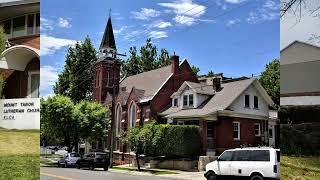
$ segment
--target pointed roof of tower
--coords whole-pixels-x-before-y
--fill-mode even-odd
[[[111,21],[111,17],[109,17],[105,30],[100,46],[100,48],[98,49],[102,50],[107,48],[111,48],[116,50],[116,47],[114,35]]]

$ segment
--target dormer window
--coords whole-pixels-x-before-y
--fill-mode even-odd
[[[189,96],[185,95],[183,97],[183,105],[184,107],[188,106],[188,97]]]
[[[250,108],[250,95],[245,95],[245,106],[246,108]]]
[[[178,107],[178,98],[174,98],[173,101],[173,107]]]
[[[258,96],[254,96],[254,108],[256,109],[260,108],[258,106]]]
[[[189,97],[189,106],[193,106],[193,94],[190,94]]]
[[[194,98],[193,94],[188,94],[190,95],[184,95],[183,98],[183,107],[193,107],[194,105],[194,100],[193,96]]]

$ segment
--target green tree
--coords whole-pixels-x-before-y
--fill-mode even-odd
[[[201,70],[199,68],[193,65],[191,66],[193,67],[191,67],[194,74],[198,75],[198,72]]]
[[[65,96],[56,96],[52,97],[48,97],[46,100],[42,98],[41,101],[41,111],[40,115],[41,121],[41,133],[47,137],[51,136],[62,140],[62,143],[68,147],[68,151],[71,152],[74,146],[76,148],[80,139],[79,132],[79,124],[76,118],[74,118],[74,104],[70,98]]]
[[[74,47],[69,47],[66,57],[66,61],[63,72],[59,75],[58,80],[54,87],[54,93],[58,95],[64,95],[70,97],[74,102],[78,102],[84,99],[90,100],[92,95],[93,83],[93,72],[92,68],[97,59],[97,54],[95,49],[93,46],[89,37],[85,38],[84,42],[77,42]]]
[[[108,134],[108,130],[110,129],[110,120],[105,116],[108,112],[108,108],[98,103],[84,100],[79,103],[75,105],[75,109],[74,111],[75,117],[79,122],[79,132],[80,136],[82,139],[91,141],[96,140],[102,140],[106,138]]]
[[[122,141],[127,145],[130,150],[134,152],[136,156],[136,160],[137,166],[138,171],[140,171],[139,155],[141,155],[144,151],[144,138],[142,133],[140,133],[142,128],[141,126],[137,126],[139,127],[130,128],[123,137]]]
[[[3,92],[5,84],[5,80],[2,74],[0,72],[0,99],[3,98]]]
[[[213,77],[214,76],[214,72],[211,70],[210,70],[207,75],[209,77]]]
[[[170,61],[169,53],[166,49],[162,48],[160,52],[160,54],[158,58],[157,65],[157,67],[163,67],[171,64],[171,59]]]
[[[136,47],[130,47],[129,54],[130,52],[130,56],[126,62],[123,62],[122,67],[122,77],[125,76],[129,76],[141,73],[142,72],[141,65],[141,61],[140,57],[137,53],[137,51]]]
[[[141,56],[140,55],[141,61],[141,68],[143,72],[152,70],[158,68],[157,66],[156,68],[157,62],[157,47],[151,42],[151,38],[148,38],[145,44],[145,45],[140,48],[140,52]]]
[[[0,26],[0,54],[5,50],[6,36],[4,32],[4,30],[2,26]]]
[[[271,97],[275,104],[278,106],[280,105],[280,62],[278,59],[274,59],[273,61],[266,65],[265,69],[262,73],[260,79],[259,77],[259,81],[264,88]]]

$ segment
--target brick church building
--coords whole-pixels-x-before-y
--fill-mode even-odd
[[[258,81],[254,78],[248,78],[224,82],[219,78],[206,79],[204,83],[193,72],[190,65],[186,59],[180,61],[179,56],[175,55],[171,57],[172,62],[171,65],[134,75],[120,78],[120,72],[121,64],[117,57],[117,50],[113,33],[111,20],[109,17],[100,47],[102,54],[94,66],[94,80],[93,99],[109,107],[111,111],[114,111],[115,116],[113,124],[114,140],[114,151],[121,153],[127,151],[126,147],[122,145],[119,139],[121,133],[131,127],[138,125],[142,125],[153,119],[160,123],[183,125],[190,124],[199,126],[201,133],[202,154],[209,154],[213,151],[218,153],[226,149],[234,147],[238,147],[243,144],[249,144],[256,145],[261,144],[274,143],[275,131],[274,127],[277,117],[270,117],[269,105],[270,107],[273,103],[271,99]],[[92,145],[92,149],[103,147],[102,143]],[[115,102],[112,101],[114,95]]]
[[[112,98],[113,92],[115,97],[115,116],[116,121],[114,124],[116,141],[115,142],[115,150],[121,151],[125,151],[119,140],[120,133],[138,124],[143,124],[153,119],[157,120],[161,122],[158,112],[163,111],[171,102],[170,95],[174,93],[181,86],[184,81],[189,81],[198,82],[196,75],[193,73],[189,63],[185,60],[181,62],[179,60],[179,56],[174,55],[172,58],[172,64],[164,67],[135,75],[126,77],[120,80],[120,68],[121,64],[117,58],[117,51],[113,33],[111,19],[109,18],[103,38],[100,46],[100,50],[105,55],[98,59],[94,67],[94,82],[93,99],[98,102],[102,103],[109,107],[112,107]]]

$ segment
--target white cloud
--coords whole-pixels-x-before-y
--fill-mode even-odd
[[[53,27],[53,23],[52,20],[47,19],[43,17],[40,17],[40,29],[42,32],[46,31],[50,31],[54,29]]]
[[[234,25],[240,22],[241,22],[241,20],[237,18],[238,19],[232,19],[227,22],[227,26],[229,26],[229,27]]]
[[[73,45],[78,41],[68,39],[58,38],[51,36],[49,36],[45,34],[41,34],[40,41],[41,48],[40,49],[40,54],[41,56],[50,55],[54,54],[56,51],[64,47]]]
[[[45,66],[40,67],[40,77],[41,75],[40,82],[40,92],[41,96],[46,97],[47,97],[50,95],[52,95],[52,90],[53,86],[58,79],[58,72],[57,68],[54,67],[49,65],[45,65]]]
[[[159,3],[157,4],[163,7],[170,8],[168,9],[163,10],[167,12],[174,13],[175,15],[176,16],[172,19],[177,23],[183,25],[190,26],[194,24],[198,21],[209,22],[213,22],[213,20],[211,20],[201,19],[200,17],[206,13],[206,11],[207,7],[203,5],[193,2],[193,0],[176,0],[176,1],[168,3]]]
[[[248,0],[225,0],[225,2],[233,4],[238,4],[242,2],[246,1]]]
[[[163,31],[151,31],[149,34],[150,37],[157,39],[164,38],[168,37],[167,32]]]
[[[161,28],[166,28],[171,26],[173,25],[169,22],[168,22],[163,21],[159,22],[155,24],[154,23],[154,27]]]
[[[68,19],[67,19],[60,17],[58,19],[58,26],[64,28],[70,28],[71,26],[71,25]]]
[[[177,15],[174,19],[176,22],[180,24],[189,26],[194,24],[196,21],[196,19],[192,17],[180,15]]]
[[[118,29],[115,29],[112,31],[116,34],[120,34],[121,33],[129,27],[127,26],[122,26],[122,27]],[[104,33],[103,31],[102,33]]]
[[[160,11],[159,11],[152,9],[144,8],[140,8],[142,9],[138,12],[131,12],[133,15],[135,19],[146,20],[148,20],[152,18],[157,17],[160,15]]]
[[[279,19],[279,2],[278,4],[276,0],[266,0],[260,7],[253,11],[249,12],[247,20],[250,23],[256,23],[269,20],[274,20]]]
[[[176,14],[179,15],[183,15],[190,16],[199,17],[205,13],[206,11],[206,7],[202,5],[195,3],[191,0],[179,0],[169,3],[158,3],[158,5],[169,8]]]

